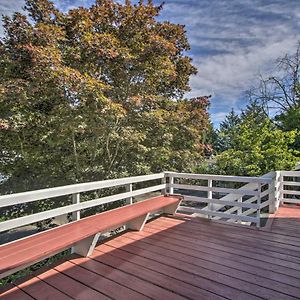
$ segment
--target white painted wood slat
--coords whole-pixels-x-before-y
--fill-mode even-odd
[[[271,183],[273,179],[270,177],[255,177],[237,176],[221,175],[201,174],[183,173],[169,172],[165,172],[166,176],[172,176],[175,178],[196,179],[210,180],[219,181],[241,182],[250,183],[263,183],[268,184],[266,183]]]
[[[282,190],[282,192],[283,196],[284,194],[291,195],[300,195],[300,191],[290,190]]]
[[[234,201],[226,201],[218,199],[212,198],[211,199],[203,197],[191,196],[184,196],[184,201],[188,201],[202,203],[207,203],[220,204],[224,206],[233,206],[245,208],[252,208],[256,209],[259,208],[258,204],[254,203],[250,203]]]
[[[39,200],[62,196],[67,195],[101,189],[112,187],[120,186],[132,183],[136,183],[158,179],[162,179],[164,177],[164,173],[158,173],[160,174],[155,174],[140,176],[131,177],[101,181],[76,184],[58,187],[26,192],[8,195],[0,196],[0,207],[4,207],[24,203],[31,202]]]
[[[41,212],[26,216],[6,221],[0,223],[0,232],[26,225],[54,217],[65,214],[70,213],[97,206],[124,199],[144,194],[151,192],[160,190],[166,187],[165,183],[158,185],[142,189],[135,190],[135,191],[118,194],[101,198],[79,203],[66,206],[50,210],[43,212]]]
[[[224,193],[236,194],[245,195],[258,195],[258,192],[254,190],[236,189],[229,188],[213,187],[209,187],[192,185],[174,184],[171,185],[171,187],[179,189],[191,190],[204,191],[208,191]]]
[[[222,212],[210,211],[202,209],[192,208],[193,207],[180,206],[178,210],[181,211],[191,212],[194,213],[207,215],[214,216],[218,216],[221,218],[225,218],[239,220],[247,222],[250,222],[257,223],[258,219],[256,217],[252,217],[241,215],[236,215],[224,213]]]

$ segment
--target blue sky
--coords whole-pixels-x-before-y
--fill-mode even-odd
[[[217,126],[232,108],[239,109],[243,108],[246,103],[244,95],[245,91],[255,85],[259,75],[266,76],[272,72],[276,58],[295,51],[297,42],[300,38],[300,0],[185,0],[165,0],[165,5],[160,18],[185,25],[191,46],[189,55],[193,57],[193,63],[198,69],[198,74],[191,78],[192,91],[186,95],[190,97],[211,94],[213,97],[210,111],[213,122]],[[21,8],[24,4],[24,0],[0,0],[0,13],[8,15]],[[89,6],[94,0],[54,0],[55,4],[64,11],[79,6]],[[0,25],[0,36],[3,32]]]

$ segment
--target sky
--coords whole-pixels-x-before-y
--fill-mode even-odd
[[[186,25],[187,36],[191,45],[191,50],[188,54],[193,58],[193,64],[198,68],[198,74],[192,77],[190,82],[192,90],[185,96],[190,97],[206,95],[212,95],[210,112],[213,123],[217,126],[231,109],[239,110],[245,107],[247,100],[244,92],[256,85],[260,75],[267,76],[273,72],[276,59],[286,54],[295,52],[297,42],[300,38],[300,0],[177,0],[166,0],[160,19]],[[0,14],[10,15],[15,11],[21,11],[25,0],[0,0]],[[64,11],[79,6],[89,6],[95,1],[91,0],[53,0],[57,7]],[[0,36],[3,35],[3,29],[0,23]],[[162,2],[155,0],[157,4]]]

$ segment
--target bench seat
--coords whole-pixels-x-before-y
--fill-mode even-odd
[[[150,213],[162,210],[165,213],[174,214],[181,200],[180,196],[173,195],[171,196],[160,196],[108,211],[66,224],[16,241],[0,246],[0,278],[4,277],[44,259],[60,252],[73,246],[76,253],[86,256],[90,255],[98,239],[99,234],[119,227],[128,223],[130,229],[141,230]]]

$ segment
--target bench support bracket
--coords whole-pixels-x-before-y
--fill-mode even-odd
[[[128,223],[127,228],[134,230],[140,231],[144,229],[143,228],[150,214],[148,213],[144,215],[137,218],[133,220]]]
[[[92,253],[95,247],[100,235],[100,233],[96,233],[98,234],[89,237],[75,244],[72,249],[72,253],[75,253],[84,257],[90,256]]]
[[[180,200],[177,200],[179,201],[175,203],[167,206],[163,209],[163,211],[165,214],[169,214],[174,215],[176,212],[181,202],[181,198]]]

